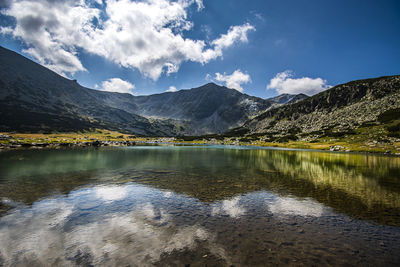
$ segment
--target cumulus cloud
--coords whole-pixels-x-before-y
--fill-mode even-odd
[[[132,95],[132,91],[135,87],[135,85],[127,81],[125,81],[119,78],[112,78],[102,82],[101,86],[101,90],[106,91],[112,92],[127,93],[131,93]]]
[[[237,90],[241,92],[245,91],[244,90],[241,85],[244,84],[251,82],[251,78],[250,75],[244,73],[239,70],[235,70],[231,75],[227,75],[226,73],[222,74],[218,73],[215,74],[215,78],[217,81],[224,82],[228,88],[236,89]]]
[[[78,51],[84,51],[88,53],[100,56],[123,67],[138,69],[144,76],[157,80],[163,72],[170,73],[177,72],[182,62],[189,61],[205,64],[223,55],[223,50],[239,42],[244,43],[248,41],[247,35],[249,31],[256,30],[253,26],[247,23],[235,26],[231,26],[225,34],[221,34],[219,38],[209,42],[185,38],[183,33],[193,28],[193,23],[188,18],[188,9],[193,5],[197,5],[198,11],[204,8],[203,2],[199,0],[154,0],[132,1],[128,0],[80,1],[22,0],[17,0],[10,3],[8,7],[1,10],[2,14],[15,18],[15,25],[0,28],[1,33],[10,35],[25,42],[28,47],[24,52],[35,58],[42,64],[61,74],[78,72],[86,70],[79,59]]]
[[[287,70],[286,71],[279,73],[273,78],[272,78],[267,86],[267,89],[272,89],[276,90],[280,95],[285,93],[290,94],[296,94],[303,93],[309,95],[313,95],[322,91],[330,88],[331,86],[327,84],[327,81],[321,78],[311,78],[307,77],[297,78],[290,78],[294,76],[293,71]]]
[[[174,86],[170,86],[166,91],[167,92],[176,92],[177,90],[178,89]]]
[[[247,32],[250,30],[256,30],[253,26],[248,23],[245,24],[240,26],[231,26],[227,34],[223,34],[217,39],[212,42],[213,45],[215,45],[215,50],[218,51],[222,51],[223,48],[231,47],[234,43],[239,41],[244,42],[248,42],[247,36]]]

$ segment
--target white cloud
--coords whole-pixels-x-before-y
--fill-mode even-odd
[[[254,13],[254,16],[259,20],[263,22],[265,22],[265,18],[259,13]]]
[[[177,90],[178,89],[174,86],[170,86],[168,90],[165,91],[168,92],[176,92]]]
[[[267,89],[272,89],[276,90],[280,95],[285,93],[290,94],[296,94],[303,93],[309,95],[313,95],[322,91],[330,88],[331,86],[327,84],[327,81],[321,78],[311,78],[307,77],[297,78],[293,78],[293,72],[287,69],[286,71],[279,73],[273,78],[272,78],[267,86]]]
[[[135,85],[127,81],[125,81],[119,78],[112,78],[102,82],[102,89],[100,90],[112,92],[127,93],[131,93],[132,95],[132,91],[135,87]]]
[[[170,73],[177,72],[182,62],[189,61],[197,62],[204,64],[223,55],[223,50],[239,42],[248,42],[247,36],[248,32],[254,30],[253,26],[247,23],[239,26],[231,26],[227,33],[210,42],[185,38],[182,32],[190,30],[194,23],[188,20],[188,10],[191,5],[196,4],[199,11],[204,7],[203,2],[199,0],[145,0],[141,1],[117,0],[91,1],[16,0],[1,11],[2,14],[14,17],[16,21],[15,27],[0,27],[1,34],[10,34],[15,38],[22,40],[30,47],[23,51],[35,58],[42,64],[61,74],[69,73],[73,74],[78,71],[86,71],[78,56],[78,51],[82,50],[89,53],[100,56],[123,67],[138,69],[144,76],[157,80],[163,72]],[[103,8],[99,8],[99,3]]]
[[[196,3],[198,7],[198,11],[202,10],[204,7],[203,1],[201,0],[195,0],[195,4]]]
[[[226,86],[229,88],[235,89],[241,92],[244,90],[241,85],[247,83],[251,82],[251,78],[250,75],[243,73],[239,70],[235,70],[231,75],[216,73],[215,79],[221,82],[225,82]]]
[[[205,35],[206,40],[210,40],[211,39],[210,36],[211,36],[213,31],[212,30],[211,26],[204,24],[200,26],[201,30],[201,33],[202,31]]]
[[[226,48],[231,46],[235,43],[239,41],[244,42],[248,42],[247,36],[247,32],[251,30],[256,30],[253,26],[248,23],[245,24],[240,26],[231,26],[227,34],[223,34],[217,39],[212,42],[213,45],[215,45],[215,50],[218,51],[222,51],[223,48]]]

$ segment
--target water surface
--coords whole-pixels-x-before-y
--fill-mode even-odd
[[[247,149],[218,146],[138,146],[138,147],[54,150],[20,150],[0,152],[0,265],[50,265],[67,266],[71,265],[144,266],[258,266],[275,264],[284,265],[363,265],[396,266],[400,265],[400,158],[372,155],[262,149]]]

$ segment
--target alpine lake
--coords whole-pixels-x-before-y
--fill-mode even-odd
[[[400,266],[400,157],[380,155],[228,146],[143,145],[130,147],[115,147],[0,151],[0,266],[274,266]]]

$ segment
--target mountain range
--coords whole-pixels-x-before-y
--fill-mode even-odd
[[[270,99],[264,99],[244,94],[232,89],[210,83],[197,88],[144,96],[136,96],[129,94],[111,92],[89,89],[78,84],[76,80],[67,79],[40,65],[10,50],[0,47],[0,131],[38,132],[65,131],[78,131],[96,128],[101,128],[121,131],[139,135],[154,136],[165,136],[219,134],[240,126],[248,120],[267,110],[284,105],[288,105],[307,98],[305,94],[293,95],[284,94]]]
[[[390,136],[400,138],[400,75],[375,78],[353,81],[339,85],[291,105],[285,105],[274,109],[270,109],[244,123],[242,126],[235,129],[230,132],[231,135],[264,136],[266,140],[272,141],[284,137],[291,139],[296,140],[303,136],[313,136],[317,137],[326,136],[331,136],[335,137],[355,134],[355,130],[363,128],[367,130],[375,126],[383,126],[387,130],[377,128],[382,133],[373,133],[379,135],[383,138],[388,130]]]
[[[229,88],[211,83],[195,88],[144,96],[89,89],[79,85],[77,81],[65,78],[42,66],[10,50],[0,47],[0,131],[32,132],[77,131],[99,128],[146,136],[193,136],[219,134],[230,136],[263,136],[266,141],[296,139],[306,136],[334,136],[353,133],[357,128],[385,124],[391,135],[400,137],[400,76],[390,76],[353,81],[333,87],[311,97],[301,94],[296,95],[284,94],[267,99],[250,96]]]

